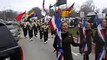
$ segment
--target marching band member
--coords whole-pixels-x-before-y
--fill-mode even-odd
[[[37,27],[37,23],[34,19],[33,25],[33,29],[35,37],[38,37],[36,36],[38,31]]]
[[[40,36],[40,41],[43,37],[43,36],[44,24],[42,24],[41,23],[39,32]]]
[[[22,28],[24,36],[26,39],[28,28],[28,22],[24,21],[22,24]]]
[[[47,43],[48,37],[48,33],[49,27],[46,23],[44,26],[44,43]]]
[[[29,21],[28,27],[29,35],[30,40],[32,41],[33,35],[33,26],[32,21]]]

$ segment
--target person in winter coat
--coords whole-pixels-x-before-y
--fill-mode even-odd
[[[62,43],[62,46],[64,58],[64,60],[73,60],[72,54],[71,51],[71,44],[74,46],[78,46],[80,45],[74,42],[72,34],[68,31],[68,26],[67,22],[62,22],[61,27],[62,32],[61,30]],[[57,42],[58,44],[57,37],[56,35],[53,45],[53,46],[56,50],[57,51],[58,51]]]
[[[31,20],[28,25],[28,29],[30,41],[34,40],[32,39],[33,37],[33,25]]]
[[[97,30],[95,33],[95,37],[94,42],[96,44],[95,47],[95,60],[107,60],[107,29],[106,28],[107,24],[105,19],[102,19],[101,24],[98,25]]]
[[[81,46],[83,56],[83,60],[89,60],[89,54],[91,53],[92,47],[93,37],[94,39],[93,34],[91,27],[91,24],[88,22],[87,21],[85,29],[83,33],[84,33],[86,34],[82,36],[84,36],[83,39],[82,44],[82,48]]]
[[[33,31],[36,38],[37,36],[38,31],[37,27],[37,23],[34,19],[33,24]]]
[[[28,22],[24,21],[21,26],[23,31],[24,37],[26,38],[28,30]]]

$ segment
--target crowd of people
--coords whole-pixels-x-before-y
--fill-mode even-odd
[[[36,20],[28,21],[25,20],[25,21],[20,24],[22,28],[24,37],[26,38],[28,34],[30,41],[34,40],[32,39],[35,35],[36,38],[38,33],[40,37],[40,40],[44,39],[44,43],[47,43],[48,37],[49,27],[48,23],[44,23]]]
[[[86,22],[86,26],[84,28],[83,26],[81,21],[80,20],[78,31],[78,33],[77,33],[80,38],[78,38],[80,41],[79,50],[82,55],[83,55],[83,59],[85,60],[89,60],[89,54],[91,53],[92,49],[92,44],[96,45],[95,46],[95,60],[107,60],[107,49],[106,51],[107,45],[106,47],[107,41],[107,37],[106,39],[107,35],[107,24],[106,19],[102,19],[99,23],[99,24],[96,28],[96,30],[93,30],[91,27],[91,23],[90,22]]]
[[[62,48],[64,53],[63,52],[64,58],[64,60],[73,60],[72,53],[71,54],[71,49],[70,45],[73,44],[71,45],[79,47],[79,51],[82,56],[83,54],[83,60],[89,60],[89,56],[92,50],[92,44],[96,45],[95,46],[95,60],[107,60],[107,23],[106,19],[102,19],[100,22],[100,24],[95,28],[97,29],[93,31],[93,29],[91,27],[91,23],[88,21],[85,22],[86,24],[84,27],[83,22],[81,19],[77,25],[78,29],[77,27],[77,42],[73,41],[76,39],[74,39],[72,34],[69,31],[69,27],[68,29],[69,24],[66,22],[62,22],[60,27],[61,29],[62,44]],[[49,26],[49,24],[47,23],[45,23],[33,20],[34,21],[28,21],[30,22],[24,21],[21,25],[21,26],[23,30],[24,35],[25,39],[28,33],[29,34],[29,38],[32,42],[33,39],[32,38],[33,36],[37,37],[38,32],[39,33],[40,39],[40,41],[43,37],[44,39],[44,43],[47,43],[48,37],[49,29],[51,32],[52,36],[54,33],[52,30],[50,30]],[[53,48],[54,47],[57,53],[58,49],[57,45],[58,41],[55,40],[57,40],[57,36],[55,36],[53,44]],[[58,54],[57,55],[58,57]]]

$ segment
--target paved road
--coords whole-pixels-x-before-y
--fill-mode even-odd
[[[47,44],[44,44],[42,39],[42,42],[39,38],[39,34],[37,37],[33,37],[33,41],[30,41],[29,38],[25,38],[24,39],[23,34],[21,34],[21,40],[18,42],[21,47],[22,47],[24,54],[24,59],[27,60],[56,60],[55,57],[56,59],[55,54],[54,52],[53,54],[53,50],[54,50],[52,46],[53,42],[53,37],[52,39],[49,33],[49,40]],[[83,58],[81,54],[79,54],[79,53],[78,49],[79,51],[78,47],[75,47],[71,46],[72,50],[72,52],[74,60],[83,60]],[[94,53],[91,53],[90,56],[90,60],[94,60]]]

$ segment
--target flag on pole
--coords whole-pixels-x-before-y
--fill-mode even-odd
[[[30,18],[37,19],[37,14],[35,13],[31,15],[28,17],[28,20],[30,20]]]
[[[101,52],[100,50],[98,54],[97,55],[97,59],[100,60],[104,60],[102,59],[106,56],[106,52],[105,45],[104,45],[101,50]],[[97,26],[98,34],[105,44],[105,40],[103,35],[101,31],[102,29],[101,24],[100,24]]]
[[[69,16],[71,12],[69,11],[62,11],[61,17],[64,18]]]
[[[52,7],[50,3],[49,10],[49,14],[50,14],[52,9],[51,9],[53,6]]]
[[[56,11],[58,15],[59,18],[60,16],[60,9],[59,7]]]
[[[52,29],[52,26],[55,32],[56,32],[55,35],[55,44],[53,45],[55,49],[58,54],[58,55],[56,59],[57,60],[63,60],[63,55],[62,42],[61,34],[61,30],[60,25],[61,27],[61,22],[58,16],[59,15],[55,13],[54,17],[53,18],[50,22],[50,26]]]
[[[32,16],[33,18],[33,16],[35,12],[33,9],[27,16],[26,14],[26,20],[29,20]]]
[[[36,12],[34,15],[33,13],[33,17],[37,17],[38,16]]]
[[[51,9],[53,7],[50,3],[49,9]]]
[[[53,15],[52,20],[51,18],[49,22],[50,28],[53,32],[54,31],[56,30],[55,18]]]
[[[46,14],[47,13],[43,10],[42,9],[41,13],[44,17]]]
[[[63,60],[63,53],[62,44],[61,31],[61,27],[60,29],[61,23],[61,22],[58,16],[58,14],[55,14],[55,18],[56,30],[57,42],[57,46],[58,52],[57,50],[58,53],[57,60]]]
[[[68,8],[64,10],[69,11],[73,10],[75,3],[75,2]]]
[[[45,0],[43,0],[43,6],[42,4],[43,8],[43,11],[41,11],[46,13],[44,14],[48,13],[45,8]],[[43,14],[43,16],[44,16],[44,15]]]
[[[74,2],[71,6],[63,11],[61,16],[64,18],[64,17],[68,17],[73,11],[74,5],[75,4]]]
[[[46,11],[45,9],[45,5],[44,7],[45,3],[45,0],[43,0],[43,10]]]
[[[101,31],[102,30],[101,23],[100,24],[101,20],[97,14],[96,16],[96,20],[97,18],[96,22],[98,34],[101,39],[101,41],[102,39],[105,44],[105,41],[105,40],[103,35]],[[96,54],[98,60],[103,60],[104,56],[105,58],[106,52],[105,45],[104,45],[100,51]]]
[[[25,12],[22,13],[17,16],[15,17],[17,18],[15,18],[17,22],[20,22],[25,14],[27,13]]]
[[[54,5],[59,6],[67,3],[67,1],[65,0],[57,0],[56,4]]]
[[[97,14],[96,16],[96,25],[98,26],[99,25],[101,21],[99,17],[98,16]]]
[[[88,49],[86,39],[86,20],[83,20],[83,37],[84,35],[83,41],[83,45],[81,49],[82,54],[84,55],[85,53]]]

